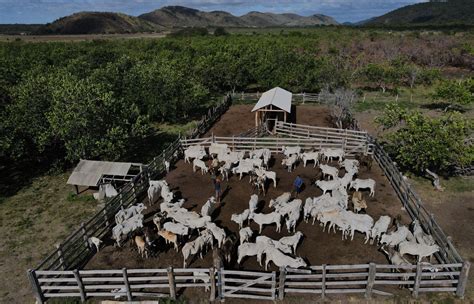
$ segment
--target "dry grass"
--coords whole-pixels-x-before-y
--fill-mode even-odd
[[[29,303],[33,300],[26,274],[26,270],[37,264],[54,248],[54,244],[62,240],[83,221],[89,217],[95,212],[97,203],[86,196],[76,197],[72,195],[73,188],[66,184],[68,173],[58,175],[35,178],[30,185],[22,189],[15,195],[4,199],[0,204],[0,234],[3,238],[0,247],[0,303]]]

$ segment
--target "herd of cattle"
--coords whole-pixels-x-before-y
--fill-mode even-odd
[[[315,181],[315,185],[322,190],[323,194],[317,197],[309,197],[304,200],[292,197],[291,192],[286,192],[268,202],[273,211],[269,213],[259,213],[261,202],[255,193],[250,196],[248,207],[240,213],[232,215],[230,220],[239,226],[239,238],[213,222],[213,213],[221,205],[212,197],[201,207],[200,212],[191,211],[183,207],[184,199],[176,199],[166,180],[150,181],[148,192],[149,205],[161,198],[160,209],[152,218],[158,233],[143,228],[144,217],[142,213],[147,207],[141,203],[119,211],[115,217],[116,224],[112,232],[112,237],[119,247],[134,231],[134,241],[142,257],[147,257],[158,237],[164,238],[167,243],[171,243],[177,252],[181,247],[184,268],[190,258],[203,255],[209,248],[213,248],[213,256],[215,263],[230,263],[233,255],[237,254],[237,263],[241,263],[244,257],[255,256],[261,266],[265,256],[265,270],[271,261],[278,267],[300,268],[307,265],[303,258],[296,256],[296,250],[304,235],[295,229],[301,220],[308,222],[312,219],[313,226],[317,219],[324,229],[341,231],[343,240],[349,237],[353,240],[356,231],[365,235],[365,242],[377,242],[392,264],[399,265],[411,264],[411,260],[406,254],[420,259],[431,256],[440,249],[431,236],[425,233],[416,220],[409,228],[387,215],[381,216],[376,222],[368,213],[358,213],[368,207],[361,190],[368,189],[370,197],[375,195],[375,180],[356,178],[359,170],[359,160],[346,159],[342,149],[323,149],[319,151],[304,152],[300,147],[283,147],[282,152],[285,157],[281,163],[291,171],[300,159],[305,167],[310,160],[323,172],[323,179]],[[185,162],[192,162],[194,173],[198,167],[203,174],[211,170],[219,171],[226,180],[232,174],[238,175],[249,174],[257,187],[265,188],[266,180],[270,178],[275,188],[277,184],[276,173],[268,170],[272,155],[269,149],[254,150],[249,153],[231,151],[226,145],[212,143],[208,150],[201,146],[192,146],[184,151]],[[275,225],[276,231],[280,233],[282,221],[291,235],[275,240],[261,234],[264,225]],[[206,157],[217,160],[208,168],[203,160]],[[249,226],[251,220],[259,226],[259,232],[253,231]],[[91,242],[99,248],[101,240],[91,238]],[[348,193],[348,189],[355,189],[351,197]],[[344,175],[339,177],[340,168],[344,170]],[[349,201],[352,201],[353,210],[349,210]],[[337,167],[328,164],[338,161]]]

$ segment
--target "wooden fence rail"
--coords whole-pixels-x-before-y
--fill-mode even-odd
[[[39,270],[29,270],[28,275],[34,289],[36,299],[40,304],[51,298],[80,298],[82,302],[92,298],[113,298],[131,301],[138,298],[142,299],[166,297],[176,298],[177,290],[181,288],[202,288],[209,293],[209,300],[231,298],[241,298],[273,301],[277,299],[283,300],[286,294],[320,294],[323,299],[330,294],[363,294],[369,299],[373,294],[389,296],[401,285],[409,289],[416,298],[420,293],[433,292],[452,292],[463,297],[470,262],[459,263],[435,265],[438,272],[433,272],[430,266],[421,264],[402,266],[369,264],[347,265],[329,265],[313,266],[303,269],[280,268],[279,272],[266,272],[231,270],[210,268],[158,269],[80,270],[45,271]]]

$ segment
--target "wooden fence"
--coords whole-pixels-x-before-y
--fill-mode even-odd
[[[310,102],[317,103],[321,102],[323,96],[321,94],[315,93],[308,93],[302,92],[300,93],[293,93],[292,98],[292,102],[295,103],[300,103],[305,104],[303,103]],[[231,95],[233,99],[233,100],[237,102],[254,102],[260,98],[262,94],[262,93],[258,92],[252,93],[239,92],[235,92]]]
[[[359,153],[372,154],[373,145],[369,140],[367,132],[332,128],[324,128],[281,122],[277,122],[276,127],[276,137],[259,137],[257,136],[265,134],[265,130],[255,128],[243,133],[238,136],[228,137],[220,137],[214,136],[203,138],[197,138],[191,139],[185,138],[180,141],[184,149],[192,145],[200,145],[208,147],[212,143],[217,143],[228,144],[233,150],[242,151],[247,151],[262,148],[267,148],[274,152],[280,152],[282,146],[294,146],[298,145],[307,150],[326,148],[343,148],[348,155],[352,155]]]
[[[90,297],[125,298],[129,301],[136,298],[176,297],[176,288],[209,288],[211,302],[217,296],[221,298],[232,297],[273,300],[292,293],[319,294],[324,298],[327,294],[362,293],[369,297],[373,294],[389,295],[394,285],[404,285],[409,287],[415,297],[421,292],[455,292],[460,298],[464,295],[470,264],[461,258],[452,244],[450,237],[446,236],[433,217],[423,206],[422,202],[406,182],[394,163],[379,144],[364,132],[344,131],[344,132],[297,125],[283,126],[282,132],[300,137],[305,131],[307,138],[269,138],[225,137],[195,138],[205,133],[228,108],[231,102],[229,98],[225,98],[223,103],[210,111],[186,139],[175,141],[148,165],[146,169],[123,187],[118,196],[108,201],[100,211],[67,238],[45,259],[34,270],[28,270],[28,276],[36,299],[40,304],[51,298],[77,297],[84,301]],[[154,179],[164,173],[164,159],[173,163],[179,156],[182,148],[195,144],[209,145],[213,142],[226,143],[238,150],[247,150],[266,147],[275,152],[283,145],[299,145],[306,149],[333,147],[351,148],[353,140],[356,147],[361,142],[364,135],[367,139],[366,146],[351,151],[372,153],[397,193],[407,211],[413,219],[417,218],[424,229],[433,236],[442,249],[437,257],[440,262],[437,272],[431,272],[428,267],[421,264],[403,267],[371,264],[355,265],[331,265],[313,266],[305,270],[283,269],[276,273],[205,269],[156,269],[80,270],[95,252],[87,241],[90,236],[102,238],[110,232],[117,211],[144,199],[149,179]],[[326,131],[326,138],[318,135]]]
[[[404,266],[370,264],[348,265],[329,265],[313,266],[303,269],[280,268],[279,272],[264,272],[231,270],[210,268],[206,269],[195,268],[183,269],[135,269],[103,270],[75,270],[55,271],[33,270],[28,273],[38,302],[42,303],[51,298],[80,298],[82,302],[90,298],[113,298],[131,301],[135,299],[150,299],[164,297],[176,298],[178,290],[182,288],[203,288],[209,292],[209,300],[232,298],[241,298],[263,300],[283,300],[286,294],[320,294],[323,299],[330,294],[362,294],[369,298],[374,295],[392,296],[400,285],[409,289],[414,297],[427,292],[451,292],[460,297],[464,295],[470,262],[460,263],[435,265],[437,271],[433,272],[430,266],[421,264]]]

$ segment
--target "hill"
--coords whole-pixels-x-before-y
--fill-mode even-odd
[[[178,27],[207,27],[211,26],[216,27],[237,27],[246,26],[241,19],[229,13],[221,11],[205,12],[190,8],[179,6],[168,6],[139,16],[138,18],[169,28]]]
[[[124,14],[119,13],[99,12],[82,12],[61,18],[53,22],[40,27],[36,30],[35,34],[111,34],[118,34],[144,32],[153,32],[161,29],[161,27],[142,19]]]
[[[474,4],[472,0],[452,0],[445,2],[432,2],[422,3],[406,6],[388,13],[379,17],[370,19],[362,23],[362,25],[438,25],[461,24],[474,24]]]
[[[295,14],[279,14],[267,13],[255,12],[251,12],[247,14],[240,17],[248,26],[255,27],[271,27],[278,26],[299,27],[321,25],[333,25],[338,24],[334,19],[328,16],[322,15],[313,15],[308,17],[302,16]]]
[[[322,15],[315,15],[307,17],[294,14],[279,14],[255,12],[251,12],[240,17],[235,16],[227,12],[219,11],[205,12],[181,6],[167,6],[149,13],[144,14],[139,16],[139,18],[158,24],[165,27],[263,27],[286,26],[296,27],[301,26],[328,25],[337,23],[333,18]]]

